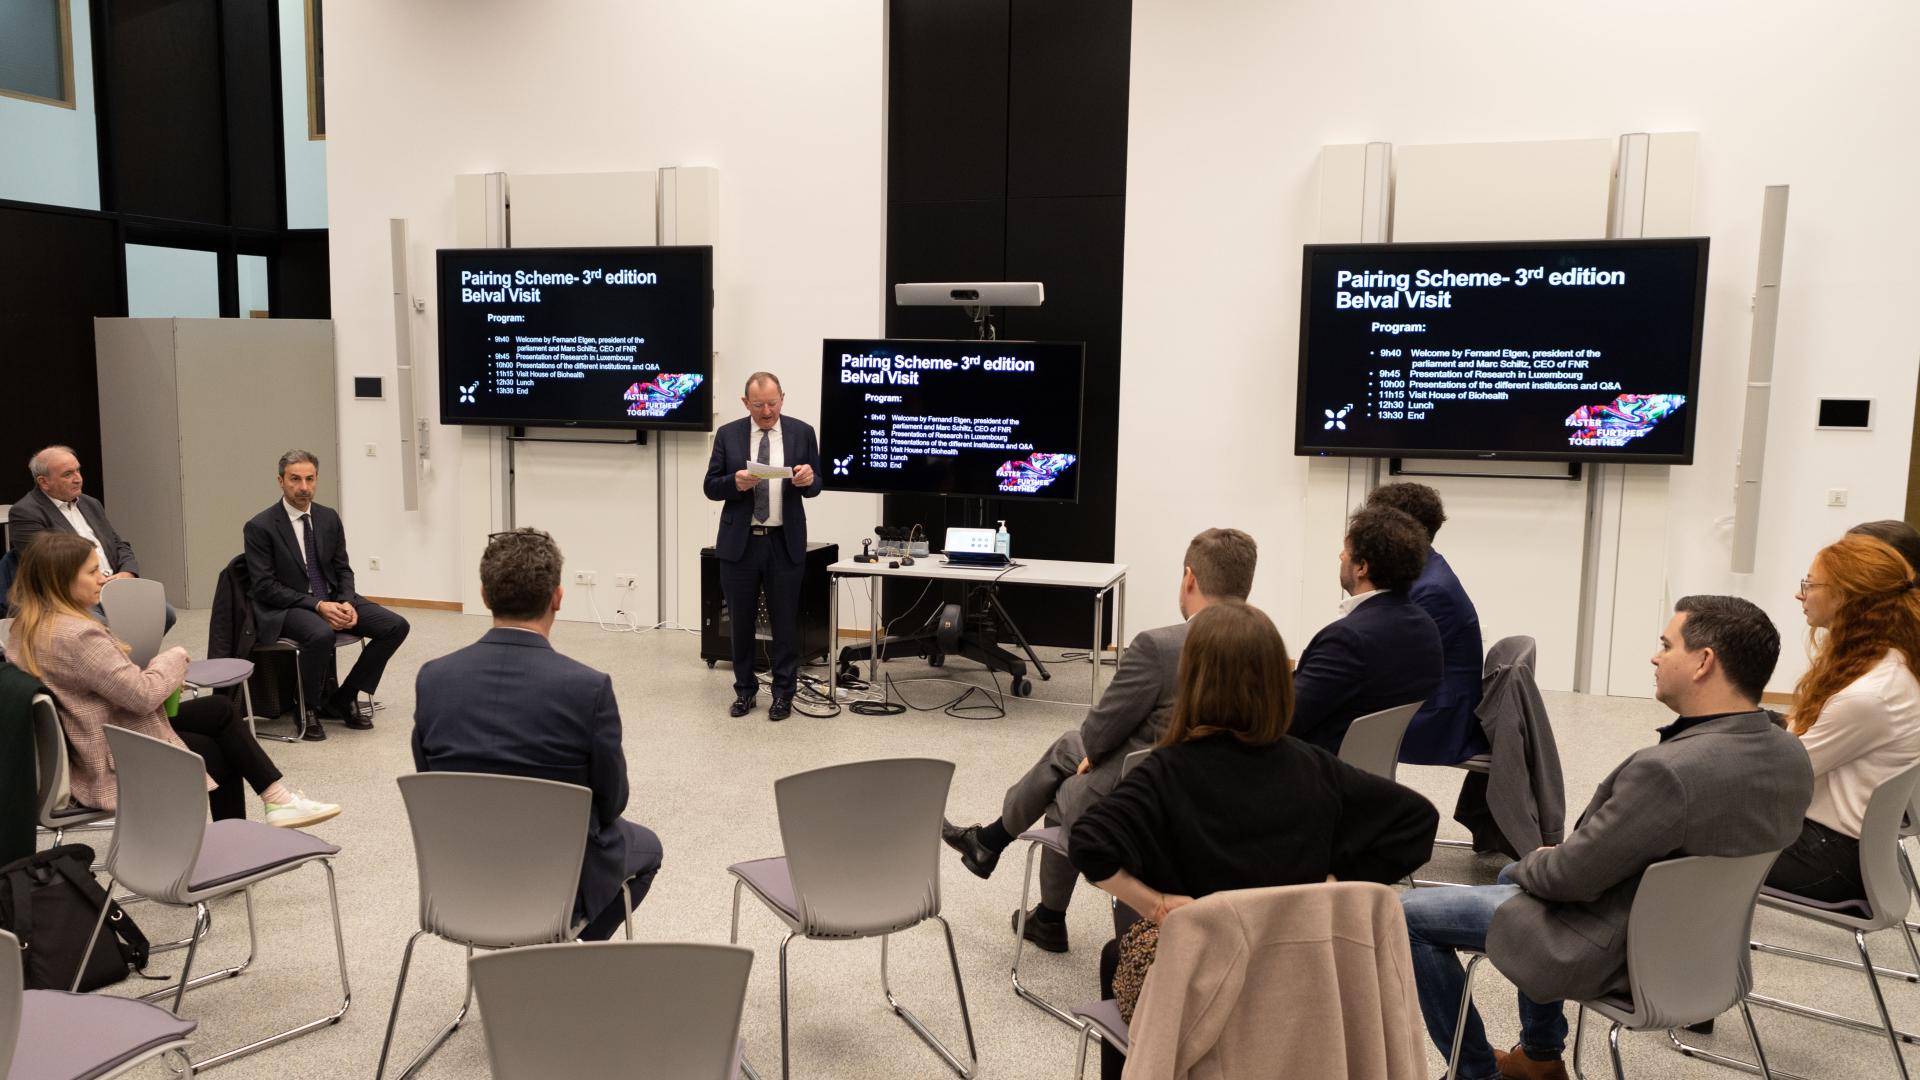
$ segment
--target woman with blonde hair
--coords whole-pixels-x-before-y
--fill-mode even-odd
[[[264,800],[268,825],[303,828],[330,819],[340,811],[336,805],[312,801],[285,783],[227,697],[216,696],[180,701],[171,722],[164,705],[183,687],[189,656],[179,646],[162,651],[145,669],[133,663],[125,646],[87,612],[99,603],[104,581],[94,544],[76,534],[46,532],[35,538],[23,553],[9,599],[15,615],[6,649],[7,660],[44,682],[58,704],[69,747],[70,789],[76,803],[104,810],[117,809],[117,777],[103,728],[112,724],[198,753],[208,770],[209,803],[214,820],[246,817],[243,778]]]
[[[1825,903],[1865,899],[1859,864],[1858,839],[1867,802],[1880,783],[1920,762],[1920,684],[1912,667],[1920,652],[1920,587],[1910,566],[1894,547],[1869,535],[1851,534],[1818,552],[1797,594],[1810,628],[1811,665],[1798,683],[1788,726],[1809,753],[1815,775],[1814,793],[1800,837],[1780,856],[1767,880],[1770,886]]]

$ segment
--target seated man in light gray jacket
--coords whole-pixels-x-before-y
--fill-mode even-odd
[[[1068,826],[1117,784],[1126,754],[1153,746],[1165,730],[1174,698],[1177,670],[1187,626],[1184,622],[1138,633],[1123,654],[1110,683],[1078,729],[1062,734],[1006,793],[999,820],[962,828],[944,822],[942,839],[961,854],[963,866],[983,879],[990,876],[1003,850],[1044,816],[1045,824]],[[1184,621],[1214,601],[1247,599],[1258,553],[1253,538],[1240,530],[1215,528],[1203,531],[1192,540],[1185,555],[1178,605]],[[1077,876],[1068,860],[1048,850],[1041,860],[1041,901],[1027,917],[1025,938],[1044,950],[1064,953],[1068,947],[1064,916]]]
[[[1642,873],[1655,862],[1681,856],[1741,856],[1782,850],[1797,837],[1814,788],[1811,764],[1799,741],[1759,708],[1758,700],[1778,658],[1779,634],[1762,610],[1741,598],[1691,595],[1680,600],[1653,656],[1657,698],[1680,716],[1659,730],[1659,743],[1632,754],[1600,783],[1587,809],[1564,843],[1533,850],[1501,872],[1500,885],[1419,889],[1402,894],[1419,997],[1428,1033],[1443,1055],[1451,1049],[1465,978],[1455,950],[1480,949],[1519,988],[1520,1043],[1505,1053],[1490,1049],[1477,1013],[1469,1009],[1456,1080],[1565,1080],[1562,1056],[1567,1026],[1561,1002],[1626,991],[1626,926]]]

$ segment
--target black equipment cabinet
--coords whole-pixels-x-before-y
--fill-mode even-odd
[[[806,555],[798,621],[799,650],[802,664],[826,662],[834,636],[829,623],[831,579],[826,569],[839,559],[837,543],[809,543]],[[700,654],[710,669],[718,662],[731,660],[731,618],[721,585],[719,561],[713,547],[704,547],[700,554],[701,608]],[[756,618],[756,640],[761,644],[756,656],[756,669],[764,670],[770,666],[767,650],[770,639],[763,597]]]

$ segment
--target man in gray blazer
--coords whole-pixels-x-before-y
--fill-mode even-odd
[[[1061,735],[1005,794],[1000,820],[962,828],[943,822],[942,839],[961,854],[963,865],[982,879],[990,876],[1003,850],[1037,821],[1070,827],[1086,809],[1115,788],[1127,753],[1153,746],[1165,730],[1174,700],[1179,659],[1187,628],[1184,622],[1138,633],[1123,654],[1110,683],[1079,728]],[[1216,600],[1245,600],[1249,595],[1258,551],[1251,536],[1236,529],[1208,529],[1194,538],[1186,551],[1178,604],[1184,621]],[[1041,901],[1027,917],[1025,939],[1048,951],[1067,952],[1065,913],[1077,876],[1069,860],[1047,850],[1041,864]]]
[[[1654,862],[1681,856],[1740,856],[1782,850],[1796,838],[1813,792],[1811,763],[1801,744],[1757,706],[1778,657],[1779,635],[1763,611],[1744,599],[1720,596],[1682,597],[1653,657],[1657,698],[1680,716],[1659,731],[1659,743],[1632,754],[1600,783],[1585,813],[1564,843],[1534,850],[1504,869],[1496,886],[1414,889],[1403,895],[1421,1009],[1431,1038],[1445,1055],[1451,1048],[1465,978],[1455,950],[1480,949],[1520,989],[1521,1042],[1505,1053],[1490,1049],[1477,1013],[1469,1009],[1457,1080],[1503,1077],[1560,1080],[1568,1075],[1561,1059],[1567,1027],[1561,1002],[1626,991],[1626,923],[1642,873]]]
[[[100,501],[83,493],[83,477],[78,457],[70,447],[56,445],[43,448],[29,459],[29,470],[36,487],[13,503],[8,514],[9,547],[17,558],[34,538],[46,531],[67,532],[83,536],[95,545],[103,574],[111,579],[139,577],[139,566],[131,545],[115,531]],[[165,610],[165,629],[170,631],[176,620],[176,612],[168,603]],[[104,611],[96,606],[94,614],[104,620]]]

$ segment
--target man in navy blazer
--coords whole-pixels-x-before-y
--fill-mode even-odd
[[[1432,619],[1408,598],[1407,590],[1419,576],[1429,550],[1422,527],[1404,512],[1384,507],[1366,507],[1351,516],[1339,560],[1339,582],[1349,597],[1340,604],[1343,616],[1317,633],[1301,654],[1294,674],[1295,712],[1288,733],[1337,754],[1351,721],[1370,713],[1431,698],[1440,682],[1442,670],[1441,637]]]
[[[584,848],[574,917],[589,920],[580,938],[604,941],[625,920],[621,884],[628,883],[636,907],[645,896],[662,862],[661,840],[651,830],[621,818],[629,797],[620,717],[610,677],[553,650],[548,638],[563,596],[561,552],[547,533],[525,527],[491,538],[481,560],[482,595],[494,617],[493,628],[474,644],[423,665],[417,677],[413,756],[418,771],[461,771],[534,777],[588,787],[593,793],[592,829]]]
[[[1412,720],[1401,747],[1399,761],[1412,764],[1449,765],[1489,752],[1489,743],[1476,715],[1482,692],[1483,644],[1477,611],[1444,556],[1430,547],[1426,564],[1408,592],[1409,599],[1432,618],[1441,636],[1444,669],[1438,688]],[[1418,483],[1393,483],[1375,488],[1368,496],[1367,506],[1386,506],[1404,512],[1421,525],[1430,546],[1446,517],[1441,497],[1434,488]]]
[[[300,677],[305,699],[316,715],[302,718],[306,740],[324,740],[319,717],[342,720],[351,728],[372,728],[371,716],[357,704],[357,693],[374,694],[386,665],[409,634],[410,624],[401,616],[358,595],[348,555],[343,524],[337,512],[314,501],[318,468],[317,456],[297,448],[282,455],[277,476],[283,498],[247,522],[243,530],[244,551],[249,577],[257,641],[270,643],[285,638],[299,644]],[[354,666],[333,694],[322,700],[324,685],[335,673],[335,640],[339,632],[350,632],[366,639]]]
[[[785,396],[776,375],[758,371],[748,378],[742,400],[750,415],[718,428],[703,488],[708,498],[723,503],[716,546],[722,586],[732,622],[731,654],[736,698],[728,711],[732,717],[744,716],[754,707],[758,686],[755,663],[758,598],[764,585],[771,637],[771,703],[767,719],[777,721],[789,717],[799,663],[798,614],[807,543],[804,499],[816,496],[822,489],[817,437],[809,424],[781,414]],[[792,479],[756,479],[748,464],[792,468]]]

